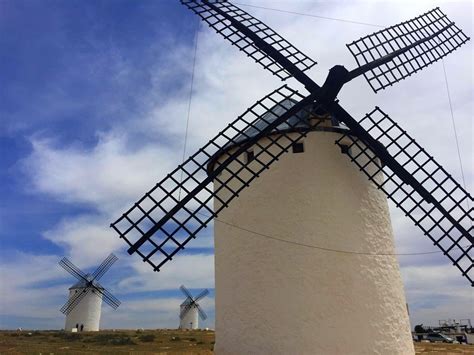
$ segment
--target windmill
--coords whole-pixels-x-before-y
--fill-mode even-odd
[[[157,272],[219,215],[214,227],[216,284],[216,352],[235,353],[295,353],[382,353],[405,354],[414,353],[399,266],[396,258],[387,200],[393,201],[452,263],[472,286],[474,276],[473,261],[472,210],[464,204],[474,203],[472,196],[406,132],[378,107],[357,121],[335,99],[345,83],[363,74],[375,93],[391,86],[439,60],[468,41],[468,37],[438,8],[412,19],[366,36],[347,45],[358,65],[351,71],[340,65],[332,67],[322,87],[304,73],[316,63],[263,23],[228,1],[180,0],[219,34],[266,69],[283,80],[294,77],[309,93],[302,94],[285,85],[261,99],[158,183],[110,226],[129,244],[128,254],[136,253]],[[315,253],[312,244],[326,252]],[[286,245],[270,239],[286,240]]]
[[[76,329],[76,331],[99,331],[102,301],[104,301],[114,309],[119,307],[120,301],[115,297],[98,282],[100,279],[118,259],[114,254],[110,254],[99,266],[92,274],[84,273],[68,259],[64,257],[59,261],[59,265],[61,266],[79,281],[69,288],[69,297],[67,301],[60,310],[66,315],[65,330],[69,330]]]
[[[180,289],[186,297],[185,301],[180,305],[180,322],[179,329],[198,329],[199,327],[198,320],[199,322],[199,317],[203,320],[207,319],[207,316],[200,306],[198,302],[205,297],[209,293],[208,288],[204,290],[194,298],[184,285],[180,285]]]

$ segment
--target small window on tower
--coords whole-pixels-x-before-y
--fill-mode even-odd
[[[254,160],[255,156],[253,150],[251,151],[247,151],[247,163],[252,162],[250,161]]]
[[[341,153],[344,154],[350,155],[351,154],[350,147],[347,145],[340,145]]]
[[[297,142],[299,143],[293,143],[292,148],[293,153],[303,153],[304,151],[304,144],[301,142]]]

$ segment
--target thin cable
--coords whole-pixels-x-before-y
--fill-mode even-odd
[[[433,254],[442,253],[442,250],[429,252],[409,253],[374,253],[360,252],[344,250],[328,248],[297,242],[277,237],[272,236],[258,232],[229,223],[216,218],[214,219],[220,223],[225,224],[234,228],[242,230],[247,232],[261,237],[278,241],[286,243],[300,246],[315,249],[331,252],[347,254],[351,254],[371,256],[411,256]]]
[[[182,159],[183,164],[185,159],[186,154],[187,144],[188,132],[190,117],[192,101],[193,93],[194,81],[196,61],[197,53],[198,41],[199,29],[200,25],[200,21],[198,18],[196,29],[194,41],[194,48],[193,61],[191,78],[188,104],[187,113],[187,117],[185,130],[184,139]],[[181,168],[180,181],[180,186],[178,194],[178,201],[182,200],[181,199],[181,185],[183,178],[183,171]]]
[[[245,6],[255,8],[279,12],[286,13],[303,16],[317,18],[321,19],[338,21],[343,22],[349,23],[369,26],[382,28],[386,26],[362,22],[336,18],[322,16],[311,14],[297,12],[280,9],[266,7],[239,3],[234,2],[235,5]]]
[[[409,256],[424,255],[442,253],[443,251],[422,252],[414,253],[372,253],[351,251],[338,249],[327,248],[309,244],[302,243],[281,238],[269,235],[246,228],[227,222],[217,218],[213,220],[229,226],[261,237],[304,247],[326,251],[331,252],[347,254],[363,255],[372,256]],[[212,217],[204,213],[192,210],[197,214],[207,217]]]
[[[443,69],[446,88],[449,104],[451,116],[452,125],[453,125],[454,134],[456,145],[460,168],[463,185],[464,188],[467,192],[467,187],[464,172],[463,165],[461,157],[459,143],[456,126],[454,116],[452,102],[449,87],[447,75],[445,66],[444,59],[442,59],[442,63]],[[468,210],[470,210],[470,206],[469,199],[466,199],[466,202]],[[473,223],[471,219],[471,227]]]

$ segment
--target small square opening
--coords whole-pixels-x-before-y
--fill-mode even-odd
[[[246,152],[247,156],[247,163],[252,162],[250,161],[254,160],[255,157],[254,152],[253,150],[249,151]]]
[[[296,142],[298,143],[293,143],[292,148],[293,153],[303,153],[304,151],[304,144],[301,142]]]
[[[345,154],[350,155],[351,151],[350,153],[350,149],[349,145],[340,145],[341,153]]]

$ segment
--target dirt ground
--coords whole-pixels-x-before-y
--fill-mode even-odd
[[[89,332],[79,333],[69,333],[57,331],[0,331],[0,354],[102,354],[130,354],[137,355],[160,354],[164,355],[175,354],[193,354],[202,355],[213,354],[214,340],[214,331],[147,330],[143,331],[129,330]],[[415,343],[416,354],[430,355],[437,355],[474,354],[474,345],[447,344]]]

